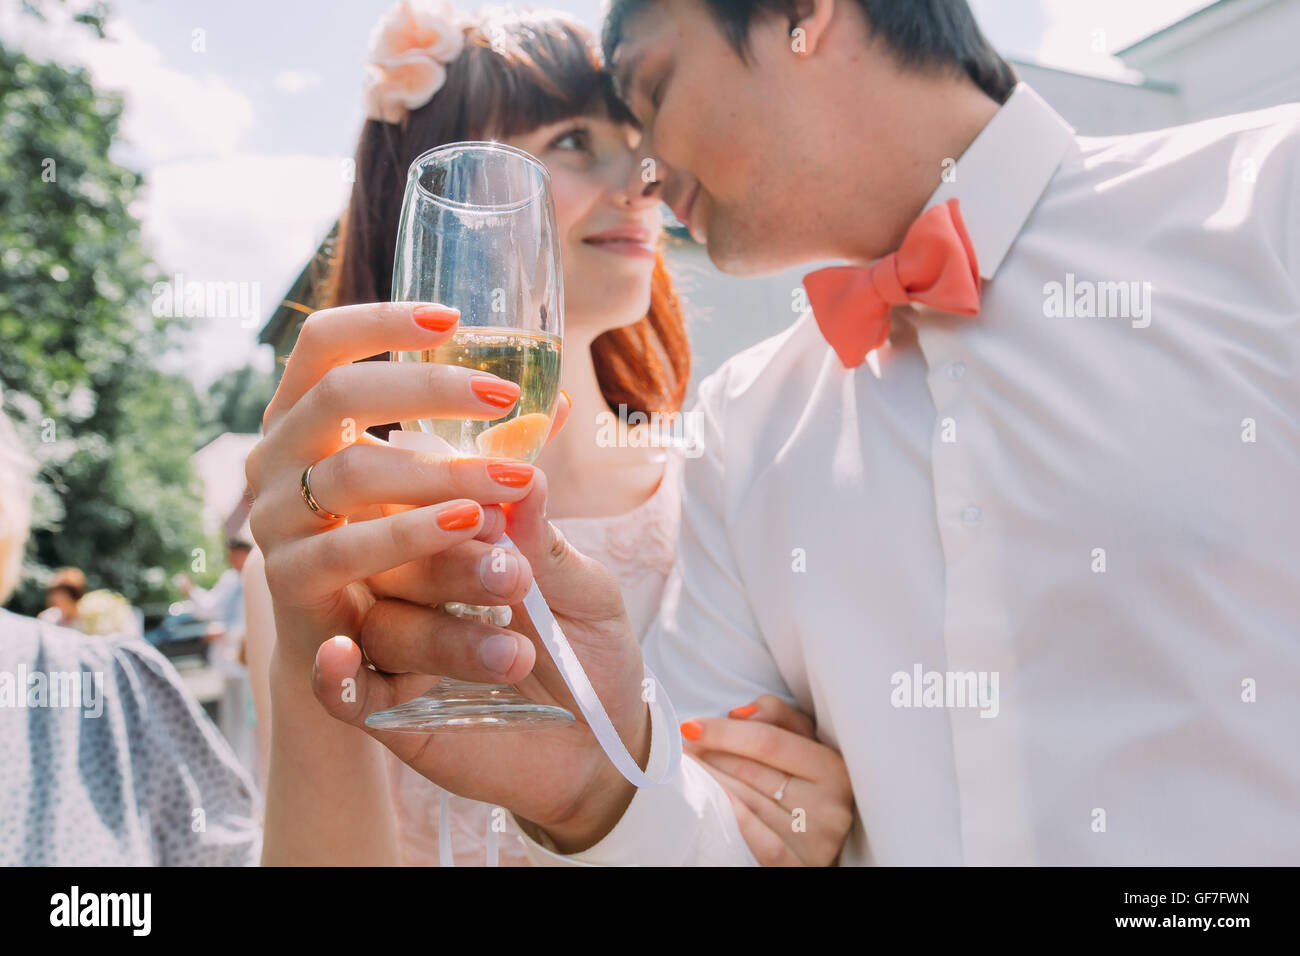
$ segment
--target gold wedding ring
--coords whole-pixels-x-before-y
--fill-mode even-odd
[[[395,676],[390,672],[385,671],[377,667],[369,657],[363,645],[358,641],[358,647],[361,653],[364,666],[377,674],[384,676]]]
[[[315,499],[310,488],[309,479],[314,464],[308,466],[302,474],[300,481],[301,494],[304,501],[314,514],[328,521],[336,521],[345,520],[347,516],[334,514],[322,508]]]

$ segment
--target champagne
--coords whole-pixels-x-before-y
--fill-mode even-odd
[[[396,446],[435,454],[534,459],[549,435],[560,383],[563,281],[550,177],[538,159],[514,147],[492,142],[445,143],[419,155],[408,170],[393,259],[392,296],[395,302],[441,302],[459,307],[462,321],[442,348],[393,352],[392,360],[445,364],[492,374],[521,386],[520,399],[508,410],[472,403],[496,420],[432,419],[406,421],[389,438]],[[444,676],[420,697],[366,717],[368,727],[409,732],[529,729],[543,723],[573,723],[574,715],[562,707],[530,699],[511,686],[461,682]],[[443,601],[444,613],[486,616],[499,625],[509,621],[510,608],[475,606]],[[528,594],[529,608],[545,602],[535,584]]]
[[[396,361],[415,361],[453,365],[485,371],[520,385],[521,393],[517,403],[506,416],[493,420],[425,419],[401,422],[403,430],[436,434],[466,456],[507,457],[531,461],[542,448],[548,434],[558,392],[561,366],[561,339],[556,335],[504,327],[470,327],[461,327],[447,343],[437,348],[420,351],[402,351],[394,353]]]

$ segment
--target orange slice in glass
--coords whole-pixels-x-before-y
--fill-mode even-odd
[[[527,413],[490,427],[477,436],[477,444],[480,454],[485,457],[498,457],[531,460],[541,449],[551,428],[551,418],[543,413]]]

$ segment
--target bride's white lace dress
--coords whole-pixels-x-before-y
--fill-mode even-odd
[[[604,564],[619,579],[629,616],[638,634],[643,638],[652,622],[673,560],[680,510],[681,452],[669,449],[661,484],[647,500],[631,511],[614,517],[555,519],[554,523],[574,547]],[[388,753],[390,788],[395,804],[399,847],[404,865],[423,866],[439,864],[438,835],[442,790]],[[494,818],[492,806],[449,795],[451,847],[456,866],[484,866],[488,832]],[[498,865],[528,865],[519,834],[509,814],[499,813],[495,819],[504,820],[505,830],[497,834]]]

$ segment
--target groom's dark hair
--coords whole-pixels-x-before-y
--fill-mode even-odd
[[[999,104],[1004,103],[1018,80],[1013,69],[996,51],[980,29],[966,0],[856,0],[864,12],[872,34],[884,40],[903,66],[955,68],[965,72],[976,85]],[[746,56],[750,21],[762,11],[784,14],[793,28],[799,18],[798,0],[696,0],[704,5],[743,61]],[[602,33],[602,47],[607,63],[622,40],[624,24],[629,16],[656,2],[656,0],[611,0]]]

